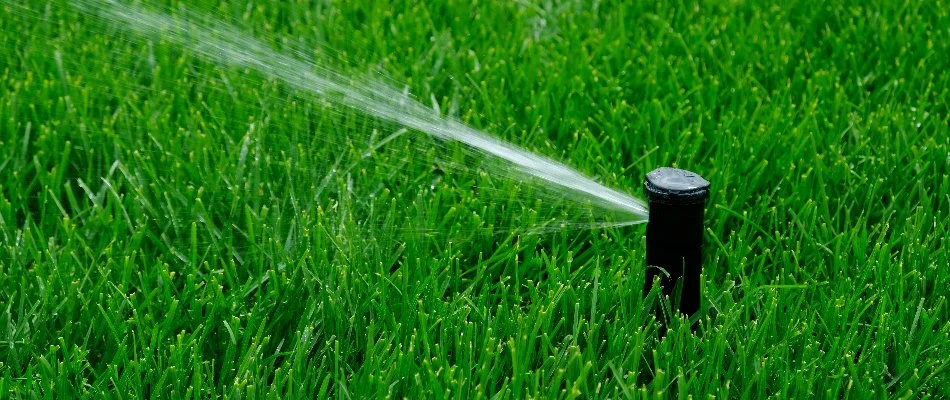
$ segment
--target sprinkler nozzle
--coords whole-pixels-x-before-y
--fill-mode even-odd
[[[647,174],[645,184],[649,205],[649,217],[646,236],[646,270],[645,293],[651,289],[654,280],[658,275],[664,295],[674,296],[676,284],[680,283],[678,306],[680,312],[691,316],[700,309],[700,279],[702,271],[702,253],[704,226],[704,214],[705,202],[709,195],[710,183],[697,174],[686,170],[664,167],[653,170]]]

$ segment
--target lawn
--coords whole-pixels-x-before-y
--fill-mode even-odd
[[[555,158],[609,185],[642,197],[643,175],[658,166],[695,170],[713,183],[707,207],[702,311],[691,320],[678,317],[662,328],[652,310],[666,302],[653,291],[644,297],[644,226],[585,229],[604,215],[531,181],[498,177],[504,163],[308,96],[259,71],[214,63],[167,40],[146,38],[78,11],[65,0],[0,0],[0,397],[27,398],[316,398],[440,397],[633,398],[905,398],[950,397],[950,107],[950,3],[935,1],[636,2],[616,1],[167,1],[150,8],[223,20],[281,52],[310,48],[307,57],[355,76],[373,73],[407,89],[428,106],[531,151]]]

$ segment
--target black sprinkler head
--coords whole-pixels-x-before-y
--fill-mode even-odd
[[[692,317],[700,308],[700,279],[702,271],[702,253],[704,226],[703,222],[705,203],[709,195],[710,183],[695,173],[679,169],[662,167],[647,173],[645,185],[649,204],[649,220],[647,225],[646,268],[645,293],[650,290],[656,277],[659,276],[662,290],[665,295],[674,296],[676,283],[680,281],[679,299],[673,298],[674,304],[678,304],[680,312]]]

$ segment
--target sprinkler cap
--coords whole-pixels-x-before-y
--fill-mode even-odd
[[[645,187],[650,201],[666,204],[677,205],[693,204],[703,202],[708,198],[710,182],[692,172],[674,168],[662,167],[649,172],[646,176]]]

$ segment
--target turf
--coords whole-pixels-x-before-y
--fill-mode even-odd
[[[643,227],[529,235],[497,233],[497,228],[521,223],[547,206],[526,201],[496,206],[496,197],[518,189],[518,182],[497,182],[497,191],[479,193],[467,179],[436,173],[431,160],[457,156],[413,151],[408,143],[393,143],[394,156],[333,175],[334,161],[364,149],[339,141],[325,146],[321,134],[355,135],[394,128],[306,101],[252,72],[214,67],[160,40],[145,46],[58,1],[0,2],[0,397],[312,398],[438,397],[731,398],[735,397],[920,398],[950,396],[950,257],[947,240],[950,217],[950,5],[943,1],[632,2],[292,1],[281,2],[201,1],[190,7],[232,22],[281,48],[283,38],[338,52],[325,58],[357,71],[380,70],[422,98],[456,106],[458,118],[522,146],[561,159],[612,186],[640,194],[643,174],[657,166],[676,166],[700,172],[714,184],[707,215],[703,306],[695,333],[685,319],[672,320],[663,336],[651,309],[663,300],[643,295]]]

